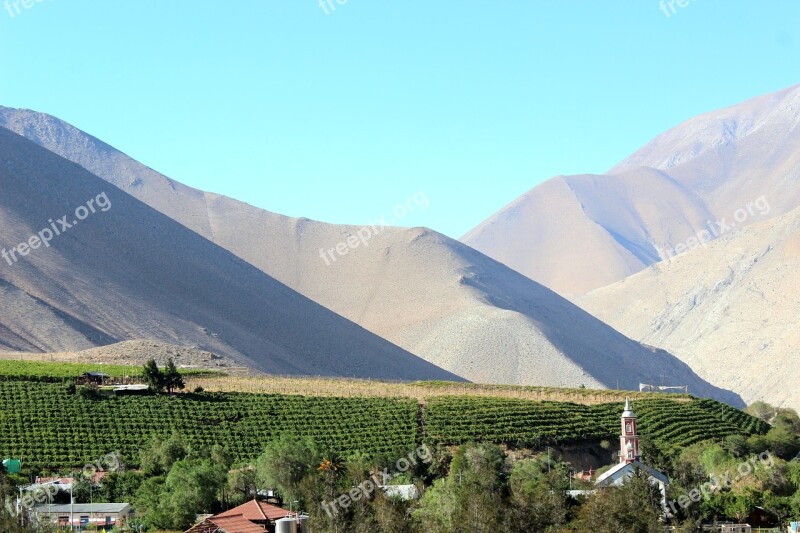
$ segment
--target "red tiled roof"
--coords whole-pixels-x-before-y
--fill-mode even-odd
[[[248,520],[243,515],[237,515],[239,516],[213,517],[207,520],[218,526],[226,533],[264,533],[263,527],[259,526]]]
[[[246,519],[241,515],[236,516],[220,517],[208,518],[196,525],[185,533],[264,533],[265,529]]]
[[[246,519],[252,521],[276,521],[289,515],[288,511],[277,506],[255,500],[252,500],[240,506],[223,513],[219,514],[211,518],[225,517],[241,515]],[[296,513],[291,514],[296,516]]]

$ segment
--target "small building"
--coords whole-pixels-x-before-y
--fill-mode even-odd
[[[110,376],[107,374],[99,372],[86,372],[77,378],[76,383],[79,385],[87,385],[91,384],[98,385],[102,385],[110,380]]]
[[[34,512],[39,520],[63,527],[79,527],[83,528],[94,527],[123,527],[134,514],[131,505],[126,503],[95,503],[91,504],[77,504],[39,505],[34,508]]]
[[[277,521],[287,518],[293,518],[302,521],[303,517],[272,504],[254,499],[244,504],[225,512],[206,518],[185,532],[188,533],[275,533]],[[302,527],[297,529],[302,532]]]

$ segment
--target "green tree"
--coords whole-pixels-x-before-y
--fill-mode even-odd
[[[776,427],[784,427],[795,434],[800,434],[800,417],[794,409],[785,408],[777,409],[777,413],[773,421],[773,425]]]
[[[510,493],[510,513],[506,514],[507,519],[506,530],[511,532],[544,531],[555,526],[561,526],[566,523],[567,513],[567,501],[566,492],[568,488],[569,472],[567,465],[560,463],[552,463],[546,456],[535,459],[527,459],[516,462],[512,468],[509,481]]]
[[[742,435],[735,434],[729,436],[724,439],[723,447],[730,453],[735,456],[741,458],[747,453],[747,438]]]
[[[145,475],[149,477],[166,474],[171,468],[174,463],[185,458],[189,455],[188,447],[183,439],[179,434],[175,433],[167,439],[155,438],[148,447],[144,448],[140,454],[140,461],[141,467]]]
[[[777,456],[784,459],[790,459],[795,457],[800,451],[800,437],[784,425],[772,427],[765,437],[767,449]]]
[[[185,384],[183,378],[176,367],[172,359],[170,357],[163,373],[163,383],[168,393],[172,393],[176,391],[185,389]]]
[[[230,471],[228,475],[228,489],[229,499],[227,503],[233,506],[239,505],[248,501],[256,497],[257,491],[256,471],[251,466]]]
[[[149,359],[143,367],[142,376],[143,379],[151,391],[158,393],[162,392],[164,389],[166,384],[164,375],[158,367],[155,359]]]
[[[0,530],[4,533],[35,533],[36,529],[33,525],[29,523],[24,513],[17,513],[16,503],[17,491],[13,484],[7,475],[2,465],[0,465]]]
[[[132,471],[125,471],[123,472],[112,472],[106,475],[103,479],[96,500],[106,502],[115,502],[120,503],[133,501],[133,500],[138,489],[144,481],[144,477],[141,473]]]
[[[153,528],[183,530],[191,526],[197,513],[212,513],[220,509],[220,496],[227,482],[227,468],[223,465],[214,463],[209,459],[190,459],[176,461],[166,477],[151,478],[144,482],[137,493],[137,506],[143,510],[147,524]]]
[[[98,496],[94,482],[90,479],[80,475],[75,478],[72,490],[72,497],[75,503],[89,503]]]
[[[414,519],[421,530],[428,532],[493,532],[502,530],[504,521],[503,512],[508,490],[505,454],[497,446],[488,444],[471,444],[460,447],[454,456],[447,478],[439,480],[424,494],[418,509],[413,512]]]
[[[638,470],[620,487],[611,487],[600,489],[597,493],[590,497],[579,512],[578,530],[600,533],[659,533],[663,532],[661,500],[661,493],[657,486],[653,485],[644,473]]]
[[[301,500],[300,486],[304,478],[315,472],[316,468],[321,462],[320,455],[313,442],[286,434],[267,444],[263,453],[257,459],[255,465],[257,480],[260,489],[275,489],[287,501]]]
[[[771,423],[773,418],[776,414],[776,410],[774,406],[762,401],[757,401],[746,408],[745,412],[766,422]]]
[[[775,517],[779,522],[781,527],[784,526],[787,518],[793,514],[791,498],[784,496],[778,496],[769,491],[768,491],[763,494],[762,500],[764,509]]]
[[[374,513],[377,526],[380,533],[407,533],[413,530],[413,524],[411,518],[412,503],[403,500],[399,498],[393,498],[387,497],[383,491],[379,489],[376,493],[371,503]]]

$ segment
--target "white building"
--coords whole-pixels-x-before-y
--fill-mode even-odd
[[[80,504],[38,505],[33,511],[42,522],[56,524],[60,526],[69,526],[85,528],[92,527],[105,527],[122,526],[126,524],[127,520],[133,516],[133,511],[130,504],[124,503],[96,503],[92,504]]]

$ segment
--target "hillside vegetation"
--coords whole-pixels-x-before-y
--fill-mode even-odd
[[[128,465],[137,465],[140,450],[156,438],[180,433],[191,448],[206,449],[217,443],[227,448],[236,461],[252,461],[269,441],[283,434],[309,437],[332,452],[344,456],[360,453],[375,457],[402,455],[422,442],[447,445],[478,441],[528,448],[617,437],[623,394],[633,395],[642,433],[665,451],[705,440],[718,440],[733,434],[767,433],[768,424],[716,401],[620,391],[548,390],[554,396],[588,398],[591,404],[487,396],[493,388],[499,395],[515,393],[537,395],[538,399],[547,399],[545,389],[469,386],[440,383],[394,384],[337,380],[340,387],[362,388],[361,396],[332,396],[315,380],[309,380],[305,394],[210,392],[163,395],[94,397],[75,393],[58,379],[79,369],[62,368],[48,375],[48,363],[39,363],[23,372],[10,363],[1,363],[0,374],[0,456],[20,458],[30,467],[55,469],[80,466],[112,452],[120,453]],[[377,384],[395,392],[395,397],[364,393]],[[136,367],[120,367],[109,371],[132,374]],[[404,386],[412,395],[398,393]],[[48,384],[48,376],[57,382]]]

